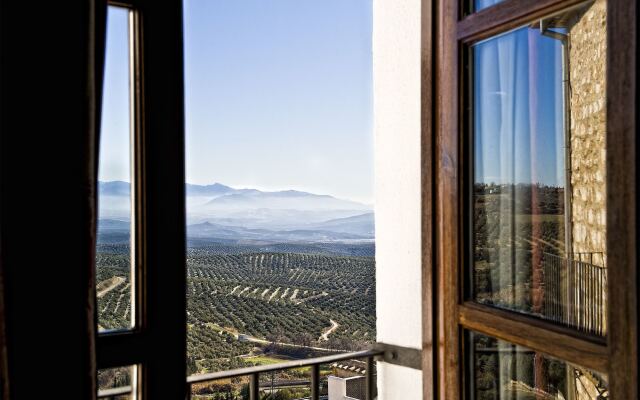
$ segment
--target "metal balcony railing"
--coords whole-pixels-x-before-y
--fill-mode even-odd
[[[384,350],[373,349],[314,358],[290,361],[276,364],[256,366],[232,370],[189,376],[187,380],[187,388],[188,398],[191,398],[192,386],[195,384],[240,377],[250,377],[249,386],[250,400],[260,400],[260,375],[267,373],[304,367],[311,367],[310,376],[311,400],[320,400],[320,365],[329,364],[341,361],[360,359],[366,359],[366,369],[364,374],[366,379],[365,400],[374,400],[375,385],[374,374],[373,374],[375,358],[384,354]],[[130,385],[113,389],[99,390],[98,398],[115,400],[122,396],[130,395],[133,389]]]

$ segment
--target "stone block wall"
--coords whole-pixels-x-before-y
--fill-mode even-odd
[[[605,183],[606,171],[606,40],[606,0],[596,0],[569,30],[570,98],[572,212],[572,244],[574,253],[595,252],[606,252],[606,187]],[[607,254],[594,256],[593,263],[605,266]]]

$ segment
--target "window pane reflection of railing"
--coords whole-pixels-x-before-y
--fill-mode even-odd
[[[598,336],[606,336],[607,269],[606,258],[606,102],[606,1],[596,0],[551,16],[532,21],[526,26],[475,44],[470,49],[472,73],[470,101],[473,105],[473,138],[472,237],[472,299],[481,303],[543,318]]]
[[[134,384],[135,367],[128,366],[126,367],[121,367],[98,370],[98,398],[112,400],[127,400],[135,398],[132,396]]]
[[[469,389],[465,398],[472,400],[529,399],[534,400],[557,400],[561,399],[582,400],[600,400],[610,398],[607,376],[580,366],[556,359],[530,349],[467,330],[466,335],[470,370]]]
[[[565,258],[549,253],[543,253],[542,261],[544,276],[544,304],[543,317],[564,324],[595,335],[604,335],[606,324],[606,299],[607,271],[604,267],[593,264],[594,254],[577,254],[572,258]],[[582,257],[590,259],[590,261],[581,261]]]

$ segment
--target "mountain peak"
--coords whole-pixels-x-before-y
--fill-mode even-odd
[[[292,189],[276,191],[265,191],[249,188],[237,189],[217,182],[206,185],[185,183],[186,196],[205,198],[207,207],[266,209],[272,208],[277,209],[344,209],[370,211],[371,207],[364,204],[327,195],[311,193]],[[130,196],[130,183],[123,181],[99,181],[99,193],[103,196],[109,196],[126,197]]]
[[[266,192],[233,192],[216,197],[210,200],[203,205],[208,211],[217,210],[257,210],[261,209],[284,210],[361,210],[362,212],[369,211],[371,208],[363,204],[347,200],[340,199],[327,195],[320,195],[294,190],[284,190],[286,191]]]
[[[98,190],[100,195],[113,196],[130,196],[130,183],[123,181],[98,181]]]
[[[212,183],[214,184],[206,185],[203,186],[213,188],[220,189],[233,189],[230,187],[217,182]]]
[[[212,184],[208,185],[202,185],[192,184],[186,183],[186,190],[187,196],[218,196],[227,194],[235,192],[237,190],[230,187],[216,182]]]

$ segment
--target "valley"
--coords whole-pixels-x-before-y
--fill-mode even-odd
[[[246,357],[264,354],[300,357],[325,352],[362,349],[375,341],[375,267],[372,244],[339,245],[334,249],[326,243],[316,244],[308,243],[306,253],[275,251],[260,251],[258,246],[213,246],[189,247],[187,254],[188,284],[187,288],[188,362],[190,373],[208,372],[246,366]],[[110,289],[98,298],[99,322],[104,329],[127,328],[130,319],[129,248],[126,244],[110,244],[98,246],[98,284]],[[348,249],[357,254],[370,254],[365,256],[348,254]]]
[[[374,212],[370,206],[352,201],[294,190],[270,192],[247,188],[237,189],[217,183],[212,185],[186,185],[187,236],[186,267],[187,371],[189,375],[213,372],[365,349],[376,342],[376,305]],[[98,325],[101,331],[129,328],[131,319],[130,186],[128,182],[100,182],[100,211],[96,257]],[[212,399],[223,393],[239,393],[246,388],[246,379],[215,382],[194,386],[193,398]],[[271,385],[291,385],[298,388],[309,380],[309,370],[304,368],[272,374]],[[117,380],[127,380],[127,369],[117,369],[100,373],[102,388]],[[347,366],[346,374],[365,374],[362,366],[355,361]],[[323,366],[322,375],[336,374],[335,367]]]

